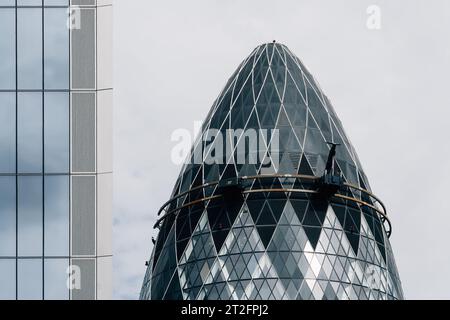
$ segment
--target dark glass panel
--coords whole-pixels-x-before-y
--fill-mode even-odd
[[[44,63],[44,81],[46,89],[69,89],[69,30],[67,27],[67,22],[68,16],[66,8],[46,8],[44,11]]]
[[[16,259],[0,259],[0,300],[16,300]]]
[[[0,95],[0,173],[15,173],[16,167],[16,110],[15,93],[2,92]]]
[[[267,248],[274,232],[275,228],[275,226],[258,226],[257,229],[260,237],[263,243],[265,248]]]
[[[3,8],[0,11],[0,28],[1,32],[0,43],[0,89],[6,90],[9,89],[15,89],[15,68],[16,64],[15,49],[15,10]],[[15,1],[7,1],[3,0],[4,3],[0,2],[0,5],[15,5]]]
[[[45,215],[44,231],[45,239],[45,244],[44,248],[46,256],[50,256],[54,257],[59,256],[69,256],[69,176],[45,176],[45,183],[44,201]]]
[[[18,75],[18,89],[42,89],[42,43],[42,9],[36,8],[19,8],[17,11],[17,23],[18,27],[17,34],[17,53]]]
[[[16,253],[16,177],[0,176],[0,257],[13,257]]]
[[[69,300],[69,290],[67,286],[69,261],[68,259],[45,259],[44,264],[44,299],[49,300]]]
[[[44,113],[44,137],[45,173],[69,173],[69,93],[45,93],[44,102],[45,100]]]
[[[42,173],[42,151],[43,125],[42,102],[42,93],[19,93],[18,98],[18,142],[18,173]]]
[[[42,288],[43,284],[42,279],[42,259],[18,259],[18,272],[17,276],[18,286],[17,290],[18,292],[18,300],[41,300],[43,291]]]
[[[42,177],[28,176],[18,177],[18,248],[19,256],[25,256],[29,257],[42,256],[43,244],[43,216],[42,211],[43,207],[42,202]]]
[[[316,247],[319,240],[321,231],[322,229],[319,227],[304,227],[305,232],[314,250],[315,250]]]

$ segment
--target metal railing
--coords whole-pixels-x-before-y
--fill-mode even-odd
[[[248,189],[243,184],[241,194],[252,194],[264,192],[269,193],[287,193],[292,194],[296,193],[305,194],[320,194],[318,186],[321,177],[306,175],[273,174],[267,175],[243,176],[245,177],[236,178],[250,186],[257,180],[280,178],[283,179],[291,179],[290,183],[293,185],[297,180],[303,186],[308,186],[311,188],[274,188]],[[387,214],[386,208],[380,199],[369,191],[351,184],[343,183],[342,187],[334,194],[329,197],[353,202],[360,207],[367,207],[375,211],[383,225],[388,237],[392,235],[392,226]],[[214,191],[208,196],[185,203],[174,208],[172,208],[173,203],[182,197],[187,196],[197,191],[203,191],[207,188],[213,187],[217,188],[219,181],[213,182],[198,186],[177,195],[166,202],[158,211],[158,216],[165,212],[155,223],[154,228],[160,228],[163,221],[171,215],[176,215],[181,209],[193,206],[200,203],[222,198],[224,194],[218,194],[214,195]],[[360,198],[355,197],[353,193],[360,193]],[[343,193],[345,187],[347,192]]]

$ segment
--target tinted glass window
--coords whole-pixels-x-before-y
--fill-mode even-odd
[[[45,93],[44,121],[45,125],[44,131],[45,165],[45,173],[69,173],[69,93]]]
[[[15,287],[16,285],[16,259],[0,259],[0,281],[1,285],[0,288],[0,300],[14,300],[16,295]]]
[[[16,199],[15,195],[16,191],[16,181],[15,177],[0,176],[0,257],[10,256],[9,257],[15,256],[16,252]]]
[[[69,264],[68,259],[46,259],[44,263],[44,298],[47,300],[69,300],[69,291],[67,287],[67,271]]]
[[[10,93],[2,92],[0,95],[0,173],[15,173],[16,168],[16,134],[15,130],[16,116],[15,93]]]
[[[18,259],[18,275],[17,279],[18,283],[18,300],[38,300],[42,299],[42,259]]]
[[[34,8],[19,8],[17,11],[17,23],[18,27],[17,32],[17,43],[18,83],[19,89],[38,89],[42,88],[42,9]]]
[[[67,8],[46,8],[44,12],[44,77],[45,89],[69,89],[69,31],[67,27]]]
[[[45,203],[45,222],[44,226],[45,230],[45,256],[69,256],[69,176],[47,176],[45,179],[45,190],[44,195]]]
[[[42,172],[42,93],[19,93],[18,98],[18,169],[19,173],[38,173]]]
[[[19,256],[27,256],[29,257],[42,256],[43,225],[42,204],[42,177],[18,177],[18,250]]]
[[[0,89],[15,89],[15,10],[13,9],[0,8],[0,28],[1,32],[0,43]],[[4,3],[0,2],[1,5],[8,5],[8,3]],[[12,5],[14,5],[14,1],[12,1]]]

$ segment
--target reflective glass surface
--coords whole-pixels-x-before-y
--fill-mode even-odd
[[[41,259],[18,259],[18,266],[17,279],[18,283],[17,294],[19,300],[41,300],[43,295],[42,268],[43,264]]]
[[[43,147],[42,143],[43,131],[43,118],[42,97],[42,93],[28,92],[20,92],[18,95],[18,107],[17,111],[18,115],[17,139],[18,157],[18,173],[42,173],[42,151]]]
[[[1,283],[0,290],[0,300],[14,300],[16,297],[16,259],[0,259],[0,282]]]
[[[18,252],[20,257],[31,257],[42,256],[43,252],[43,203],[42,198],[43,186],[42,177],[36,176],[20,176],[18,179],[18,235]]]
[[[69,89],[69,29],[66,27],[68,16],[66,8],[44,8],[44,56],[44,81],[46,89]]]
[[[69,173],[69,93],[53,92],[51,93],[47,92],[44,95],[44,139],[45,173]]]
[[[15,10],[13,9],[0,8],[0,30],[2,30],[2,35],[0,38],[0,90],[15,89]],[[2,4],[0,1],[0,5]]]
[[[12,176],[0,176],[0,257],[14,257],[16,253],[16,198],[15,194],[16,190],[16,178]]]
[[[17,32],[17,56],[18,78],[18,89],[42,89],[42,27],[42,9],[36,8],[19,8],[17,11],[17,23],[18,27]]]
[[[49,300],[69,300],[69,291],[67,287],[67,280],[68,276],[67,272],[69,265],[69,259],[45,259],[44,266],[44,299]]]
[[[69,85],[70,55],[69,30],[67,26],[69,0],[0,0],[0,187],[0,299],[51,299],[66,300],[70,298],[67,286],[67,270],[70,252],[69,248],[70,222],[69,206],[70,192],[69,182],[70,130],[70,102]]]
[[[44,223],[45,237],[45,255],[55,257],[69,255],[69,176],[46,176],[45,179],[44,199],[45,217]]]
[[[171,197],[176,197],[191,189],[188,195],[181,196],[169,206],[168,213],[159,225],[159,233],[150,258],[141,293],[141,299],[229,300],[258,299],[320,300],[325,299],[403,299],[403,293],[388,236],[379,215],[367,207],[359,206],[353,201],[344,201],[335,196],[325,196],[322,191],[311,193],[302,191],[308,184],[289,177],[296,175],[308,176],[316,181],[324,175],[330,148],[327,142],[333,141],[341,144],[337,150],[334,173],[347,182],[370,192],[370,187],[358,158],[329,100],[301,61],[285,45],[272,43],[259,46],[243,62],[228,82],[204,121],[198,142],[189,157],[192,161],[182,168]],[[268,136],[260,146],[263,155],[273,166],[267,166],[262,158],[255,163],[235,161],[241,152],[236,148],[216,162],[193,163],[195,149],[209,138],[212,129],[223,132],[228,129],[245,131],[250,128],[273,130],[279,129],[279,147],[271,149],[275,135]],[[208,159],[209,146],[221,143],[213,136],[203,151],[203,159]],[[242,178],[241,184],[227,191],[225,182],[235,183],[236,178]],[[219,180],[219,185],[195,188]],[[253,181],[247,177],[253,175],[265,175]],[[362,197],[349,191],[348,197]],[[245,157],[250,155],[251,150],[245,150]]]
[[[0,173],[15,173],[16,167],[16,110],[15,93],[9,92],[0,92]]]
[[[3,6],[14,6],[15,4],[15,0],[0,0],[0,5]]]
[[[41,6],[42,4],[42,0],[17,0],[18,7],[19,6]]]
[[[50,5],[67,6],[69,4],[69,0],[44,0],[44,5]]]

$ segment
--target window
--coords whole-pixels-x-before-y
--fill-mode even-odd
[[[15,9],[0,8],[0,28],[1,32],[0,43],[0,89],[2,90],[15,89],[15,19]],[[3,5],[11,5],[9,2],[4,3],[0,2]],[[12,0],[12,6],[15,3]]]
[[[68,13],[66,8],[44,8],[44,81],[46,89],[69,89],[69,29],[65,26],[67,26]]]
[[[41,6],[42,4],[42,0],[18,0],[17,2],[18,6]]]
[[[45,190],[44,195],[45,221],[44,223],[45,237],[44,251],[46,256],[51,256],[55,257],[60,256],[69,256],[69,176],[46,176],[44,185]]]
[[[42,93],[19,93],[18,98],[18,173],[42,173]]]
[[[69,259],[45,259],[44,266],[44,299],[49,300],[69,300],[69,290],[67,287],[67,281],[68,277],[67,270],[69,266]]]
[[[18,300],[42,300],[42,259],[18,259],[18,274],[17,278],[18,282]]]
[[[17,11],[17,50],[18,84],[19,89],[42,89],[42,9],[36,8],[19,8]]]
[[[0,173],[15,173],[16,167],[16,139],[15,126],[16,120],[15,93],[3,92],[0,95]]]
[[[15,177],[0,176],[0,257],[11,257],[15,256],[16,252],[16,187],[15,183],[16,179]]]
[[[30,176],[22,176],[18,178],[18,252],[20,257],[31,257],[42,256],[43,225],[42,202],[42,177]]]
[[[0,0],[0,5],[5,6],[14,6],[15,4],[15,0]]]
[[[69,93],[45,93],[44,104],[44,117],[45,129],[44,127],[45,169],[46,173],[69,173]]]
[[[1,282],[0,291],[0,300],[14,300],[16,297],[16,289],[15,291],[16,283],[16,259],[0,259],[0,284]]]
[[[55,5],[63,6],[64,5],[68,6],[68,0],[44,0],[44,3],[46,6]]]

